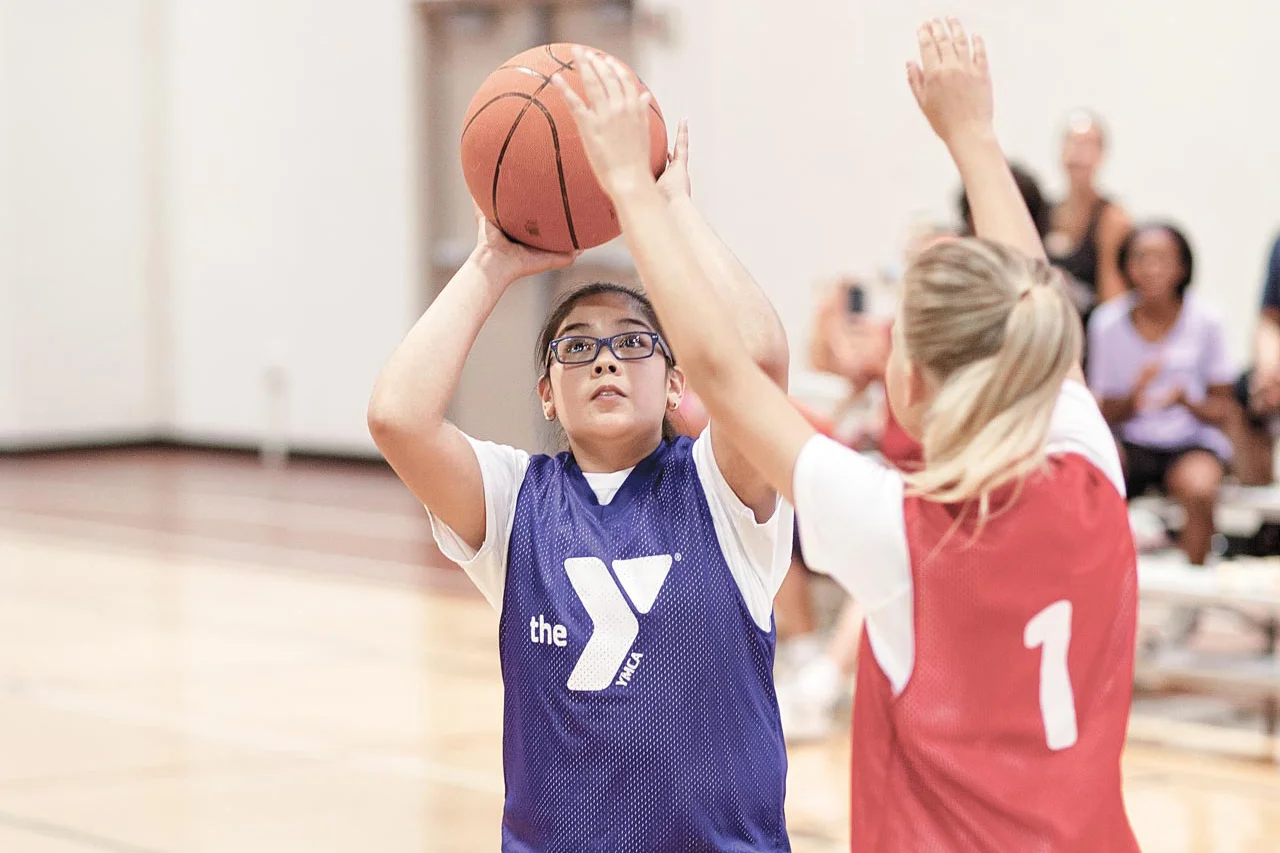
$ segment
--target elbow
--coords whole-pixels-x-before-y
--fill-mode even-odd
[[[759,355],[755,360],[756,366],[767,375],[774,384],[785,390],[787,389],[789,380],[789,355],[784,349],[781,353],[773,352]]]
[[[426,420],[417,416],[389,395],[375,391],[369,402],[366,412],[366,422],[370,435],[378,447],[384,450],[406,436],[421,432]]]
[[[769,340],[757,351],[755,361],[758,367],[776,384],[785,390],[788,383],[790,367],[790,357],[789,346],[785,335],[779,330],[777,334],[771,335]]]
[[[375,397],[370,403],[366,412],[366,420],[368,431],[375,444],[381,449],[398,434],[402,431],[402,422],[394,410]]]
[[[762,336],[749,347],[751,360],[777,385],[785,389],[789,378],[790,362],[789,346],[784,333],[779,329],[776,333]]]

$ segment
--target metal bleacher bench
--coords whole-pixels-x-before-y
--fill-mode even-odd
[[[1164,553],[1139,557],[1139,589],[1142,602],[1160,602],[1171,605],[1221,609],[1245,614],[1255,622],[1280,620],[1280,559],[1241,558],[1206,567],[1190,567],[1178,553]],[[1239,653],[1207,652],[1178,648],[1138,654],[1137,681],[1147,684],[1173,684],[1199,692],[1246,697],[1262,700],[1266,733],[1274,737],[1280,727],[1280,666],[1273,635],[1268,650]]]

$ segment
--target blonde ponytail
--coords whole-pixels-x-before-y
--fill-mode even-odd
[[[1048,427],[1064,378],[1080,360],[1083,336],[1080,321],[1057,271],[1001,245],[975,238],[942,243],[923,254],[907,273],[902,314],[902,340],[911,361],[938,383],[938,391],[923,419],[924,469],[906,477],[911,492],[944,503],[978,502],[980,525],[989,517],[991,492],[1007,484],[1020,481],[1042,464]]]

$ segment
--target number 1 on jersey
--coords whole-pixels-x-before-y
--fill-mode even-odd
[[[1071,635],[1072,604],[1066,600],[1059,600],[1042,610],[1027,623],[1024,633],[1024,644],[1027,649],[1042,648],[1039,681],[1039,699],[1047,745],[1050,750],[1063,750],[1074,745],[1079,737],[1073,692],[1067,665],[1068,652]]]

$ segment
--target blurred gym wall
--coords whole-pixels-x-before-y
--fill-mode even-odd
[[[893,263],[912,219],[951,217],[958,178],[910,100],[903,65],[914,49],[914,27],[926,13],[955,12],[988,38],[996,77],[998,124],[1007,149],[1059,191],[1058,140],[1067,111],[1086,105],[1105,118],[1111,138],[1103,185],[1136,216],[1167,215],[1186,225],[1198,253],[1197,287],[1227,314],[1235,356],[1246,356],[1268,240],[1280,226],[1280,116],[1275,106],[1270,40],[1280,28],[1280,5],[1266,0],[1227,0],[1210,8],[1188,2],[1061,0],[862,3],[843,0],[648,0],[642,3],[417,3],[391,0],[2,0],[0,18],[0,448],[163,436],[251,446],[266,441],[322,452],[370,454],[363,407],[379,365],[468,248],[471,228],[453,146],[467,94],[500,59],[544,38],[593,41],[635,63],[672,119],[692,117],[694,197],[770,292],[789,330],[798,371],[805,348],[815,280],[846,270],[867,273]],[[568,280],[625,274],[626,255],[609,246],[567,276],[514,289],[477,348],[453,413],[463,428],[496,440],[535,446],[549,441],[533,403],[529,345],[550,295]]]

